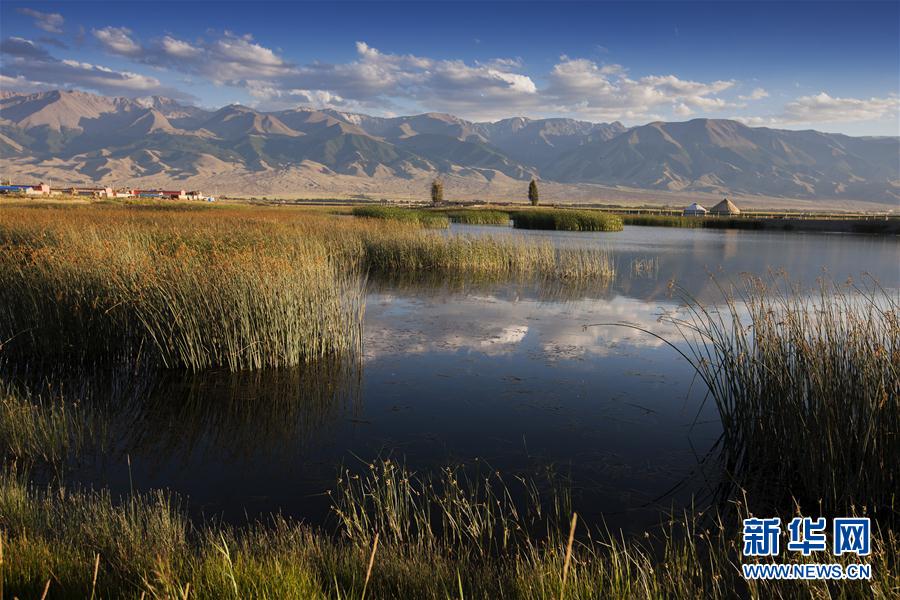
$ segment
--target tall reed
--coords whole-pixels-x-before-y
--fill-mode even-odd
[[[564,280],[608,279],[615,273],[607,252],[600,250],[555,249],[546,243],[436,234],[412,224],[385,219],[352,219],[299,210],[266,208],[183,211],[113,206],[94,206],[62,209],[7,209],[0,225],[0,351],[15,359],[78,362],[145,360],[166,368],[207,369],[221,366],[233,371],[297,365],[327,356],[352,354],[359,349],[366,273],[436,272],[510,277],[534,276]]]
[[[623,223],[620,216],[599,211],[564,209],[527,209],[512,212],[511,217],[516,228],[529,229],[576,231],[607,232],[622,231]]]
[[[824,282],[810,294],[781,280],[752,278],[735,294],[723,290],[724,303],[717,307],[708,307],[681,291],[686,301],[684,313],[667,316],[686,338],[689,359],[716,402],[723,429],[722,441],[728,482],[748,490],[748,496],[786,506],[795,501],[806,507],[819,506],[830,515],[859,505],[890,515],[896,508],[900,477],[896,465],[900,452],[900,303],[896,291],[887,291],[876,285],[850,286]]]

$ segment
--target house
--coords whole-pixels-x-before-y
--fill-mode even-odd
[[[51,195],[51,189],[48,184],[40,183],[41,184],[26,186],[25,193],[31,195]]]
[[[701,205],[697,203],[693,203],[683,210],[683,216],[697,216],[701,217],[705,216],[709,212],[706,208]]]
[[[88,196],[96,198],[104,197],[106,198],[110,198],[114,197],[114,193],[111,187],[85,187],[83,188],[70,188],[69,193],[73,195],[84,196]]]
[[[709,214],[720,216],[726,216],[739,215],[741,211],[734,203],[726,198],[725,198],[709,210]]]
[[[169,199],[187,199],[187,194],[185,190],[164,190],[160,192],[162,197]]]

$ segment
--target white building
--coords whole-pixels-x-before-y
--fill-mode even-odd
[[[709,212],[706,208],[701,205],[697,203],[693,203],[683,210],[683,216],[697,216],[701,217],[705,216]]]

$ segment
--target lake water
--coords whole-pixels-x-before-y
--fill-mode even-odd
[[[896,237],[632,227],[618,233],[533,232],[491,227],[453,227],[454,233],[537,237],[561,245],[597,245],[610,249],[618,274],[611,284],[566,291],[536,284],[446,283],[372,281],[367,299],[363,355],[358,365],[326,365],[280,373],[160,378],[133,408],[115,417],[118,444],[101,459],[86,459],[68,476],[71,481],[115,490],[165,488],[184,496],[191,512],[239,522],[275,511],[314,522],[326,518],[329,502],[323,492],[333,486],[342,465],[354,470],[379,457],[391,457],[422,473],[452,462],[499,471],[507,478],[551,471],[569,478],[579,512],[595,522],[602,517],[612,529],[638,530],[658,522],[660,508],[678,507],[707,494],[716,469],[701,462],[720,434],[717,418],[690,366],[660,339],[623,326],[597,325],[630,321],[679,345],[679,335],[657,317],[676,306],[668,284],[671,279],[707,303],[722,297],[710,275],[723,282],[742,274],[785,270],[792,279],[811,285],[825,271],[836,280],[863,278],[865,271],[889,288],[900,287],[900,240]],[[651,267],[635,271],[632,265],[638,260]]]

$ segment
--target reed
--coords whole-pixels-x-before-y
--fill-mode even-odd
[[[277,516],[238,528],[210,522],[191,522],[178,499],[157,492],[115,500],[107,492],[34,487],[8,469],[0,475],[0,532],[4,538],[2,572],[5,592],[11,597],[39,597],[50,578],[50,598],[119,597],[178,598],[341,598],[366,596],[376,598],[553,598],[594,598],[600,589],[606,598],[731,598],[737,596],[792,599],[892,597],[900,579],[896,568],[900,543],[894,533],[876,528],[871,557],[873,580],[858,582],[745,582],[737,566],[741,559],[738,535],[721,520],[696,514],[676,515],[643,538],[625,538],[578,523],[581,535],[570,537],[574,518],[560,512],[560,520],[543,513],[544,529],[526,533],[541,498],[534,496],[516,503],[506,491],[470,480],[448,481],[449,491],[432,485],[402,467],[386,471],[381,463],[354,483],[341,506],[370,516],[339,522],[335,530],[315,528]],[[797,558],[814,563],[817,557]]]
[[[425,210],[386,206],[357,206],[352,209],[353,216],[359,217],[391,220],[417,224],[427,228],[447,228],[450,221],[446,215],[438,212]]]
[[[477,209],[457,209],[443,212],[453,223],[477,225],[496,225],[505,226],[509,224],[510,220],[510,215],[506,212],[497,210]]]
[[[620,216],[597,211],[561,209],[530,209],[512,212],[511,217],[515,228],[549,230],[574,231],[611,232],[623,230],[623,222]]]
[[[233,371],[298,365],[328,356],[354,354],[359,348],[366,273],[421,273],[426,271],[497,276],[533,276],[569,280],[604,279],[614,274],[607,252],[596,250],[555,250],[550,244],[435,234],[412,223],[381,219],[356,220],[293,209],[257,208],[166,211],[125,206],[5,209],[0,233],[0,350],[15,359],[76,362],[144,360],[166,368],[201,370],[220,366]]]
[[[747,490],[750,496],[779,505],[821,506],[826,514],[837,514],[860,506],[890,515],[895,511],[900,480],[895,464],[900,452],[900,305],[896,292],[887,292],[875,283],[860,286],[821,282],[819,288],[809,293],[780,279],[751,278],[734,293],[723,289],[724,304],[708,308],[681,290],[685,303],[684,313],[667,317],[684,335],[688,348],[687,355],[715,401],[723,427],[722,443],[727,482]]]

